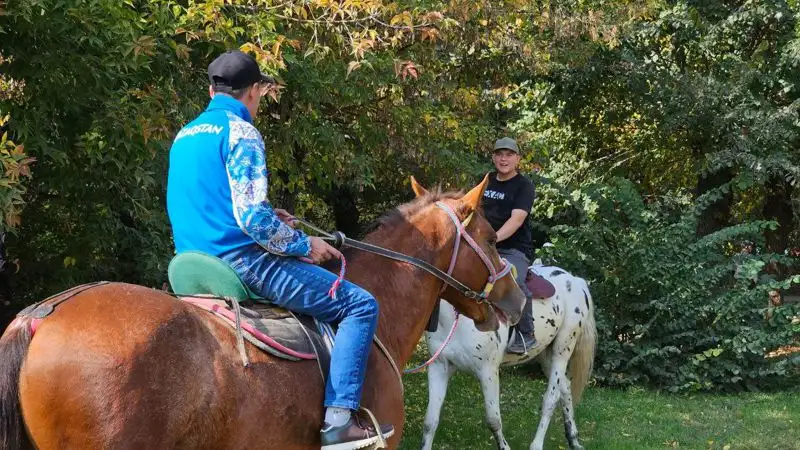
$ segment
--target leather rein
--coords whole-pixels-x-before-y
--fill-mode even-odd
[[[442,202],[436,202],[436,206],[445,211],[454,224],[457,232],[454,249],[448,271],[445,272],[426,261],[378,246],[346,237],[343,232],[337,231],[330,233],[324,231],[302,219],[294,217],[298,222],[322,235],[323,239],[331,242],[334,247],[340,248],[344,245],[391,259],[407,263],[419,268],[434,276],[445,283],[442,290],[448,285],[467,298],[479,304],[488,303],[488,298],[496,282],[505,276],[514,272],[514,266],[501,257],[503,268],[498,272],[490,259],[465,229],[473,217],[471,213],[463,222],[459,221],[454,211],[449,206]],[[474,251],[475,251],[489,271],[488,279],[481,291],[475,291],[450,275],[455,267],[459,248],[462,237]]]

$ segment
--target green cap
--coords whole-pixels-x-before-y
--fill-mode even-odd
[[[520,151],[515,140],[509,137],[504,137],[497,140],[494,145],[494,151],[505,149],[510,150],[520,155]]]

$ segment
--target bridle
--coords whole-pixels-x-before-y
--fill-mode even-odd
[[[336,248],[340,248],[344,245],[391,259],[411,264],[429,273],[445,283],[440,292],[443,292],[449,286],[468,299],[480,304],[489,304],[488,298],[497,281],[510,274],[516,279],[515,267],[506,260],[501,257],[502,268],[499,272],[486,254],[465,229],[472,219],[474,212],[469,215],[463,222],[459,220],[452,208],[439,200],[435,205],[445,211],[456,227],[456,236],[450,264],[446,272],[423,260],[367,243],[349,238],[339,231],[328,233],[301,219],[295,217],[296,220],[320,234]],[[487,268],[489,275],[483,288],[479,291],[474,290],[452,276],[457,262],[460,245],[462,238],[473,249]]]
[[[515,267],[503,258],[500,258],[503,265],[502,269],[498,273],[489,258],[466,230],[475,213],[473,211],[463,222],[459,221],[454,211],[447,205],[439,200],[435,205],[444,210],[452,221],[456,228],[456,236],[450,264],[447,273],[449,277],[455,268],[457,261],[460,244],[462,239],[472,248],[485,265],[489,272],[488,278],[482,291],[479,293],[475,291],[461,292],[466,297],[479,303],[487,303],[490,294],[498,280],[509,274],[516,278]],[[444,291],[445,285],[441,290]]]
[[[463,222],[459,221],[452,208],[441,202],[437,202],[436,206],[444,210],[453,222],[457,230],[453,253],[447,274],[451,274],[455,267],[460,244],[462,237],[470,245],[486,266],[489,271],[489,277],[482,292],[479,294],[480,302],[488,302],[488,297],[497,281],[510,273],[516,279],[516,268],[502,257],[503,268],[498,274],[488,257],[467,232],[466,228],[473,217],[474,212],[470,214]],[[453,323],[445,339],[441,345],[431,356],[427,361],[413,368],[404,370],[404,374],[413,374],[423,370],[437,359],[453,337],[455,331],[459,321],[460,314],[456,311]],[[439,302],[437,302],[428,324],[427,331],[435,331],[437,327]],[[440,293],[446,289],[447,283],[441,289]]]
[[[516,268],[505,259],[500,257],[503,266],[499,272],[486,254],[466,230],[475,213],[470,213],[464,221],[460,221],[452,208],[441,201],[437,201],[435,205],[446,213],[453,223],[456,229],[456,234],[450,263],[446,273],[425,261],[371,244],[348,238],[340,230],[329,233],[299,218],[294,219],[323,236],[325,240],[330,241],[334,247],[339,248],[345,245],[395,260],[408,263],[425,271],[439,279],[444,283],[438,294],[441,294],[449,285],[469,300],[479,304],[489,304],[488,299],[497,281],[510,274],[515,281],[517,276]],[[489,274],[482,290],[478,291],[473,290],[452,276],[458,259],[458,255],[462,239],[472,248],[487,268]],[[449,342],[453,335],[460,315],[456,312],[456,318],[446,339],[442,345],[429,360],[416,368],[403,371],[405,373],[415,373],[422,370],[434,361]],[[387,358],[398,378],[402,389],[401,371],[392,357],[380,341],[376,339],[377,344]],[[435,331],[435,325],[438,320],[438,311],[439,303],[437,302],[428,324],[428,331]],[[343,270],[339,278],[344,276]]]

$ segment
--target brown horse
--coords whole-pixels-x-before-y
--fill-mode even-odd
[[[294,362],[280,360],[249,347],[251,366],[243,368],[232,332],[215,317],[159,291],[131,284],[111,283],[78,292],[37,325],[32,337],[31,317],[19,318],[0,339],[0,448],[160,449],[175,448],[197,449],[246,448],[273,449],[318,449],[323,410],[324,384],[314,361]],[[428,262],[445,271],[449,267],[457,234],[449,214],[434,204],[438,201],[450,206],[461,221],[476,212],[466,229],[498,269],[502,265],[493,243],[496,235],[478,209],[487,179],[466,194],[427,192],[412,179],[417,198],[384,216],[366,241]],[[410,265],[363,252],[348,251],[348,278],[373,293],[381,306],[377,334],[396,363],[402,368],[412,355],[444,284],[440,280]],[[362,402],[383,423],[394,424],[397,433],[387,443],[395,449],[401,440],[404,421],[402,387],[386,356],[374,349],[370,355]],[[476,302],[449,288],[440,295],[484,329],[496,329],[503,316],[516,323],[525,299],[511,276],[498,280],[487,303]],[[470,246],[461,244],[453,277],[477,291],[486,284],[489,271]]]

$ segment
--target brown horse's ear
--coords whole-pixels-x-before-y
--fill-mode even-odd
[[[461,199],[462,204],[467,207],[471,211],[476,210],[480,204],[485,190],[488,185],[489,179],[489,174],[487,173],[481,183],[476,186],[465,195]]]
[[[413,174],[410,178],[412,188],[417,197],[421,197],[427,195],[428,191],[418,183]]]

